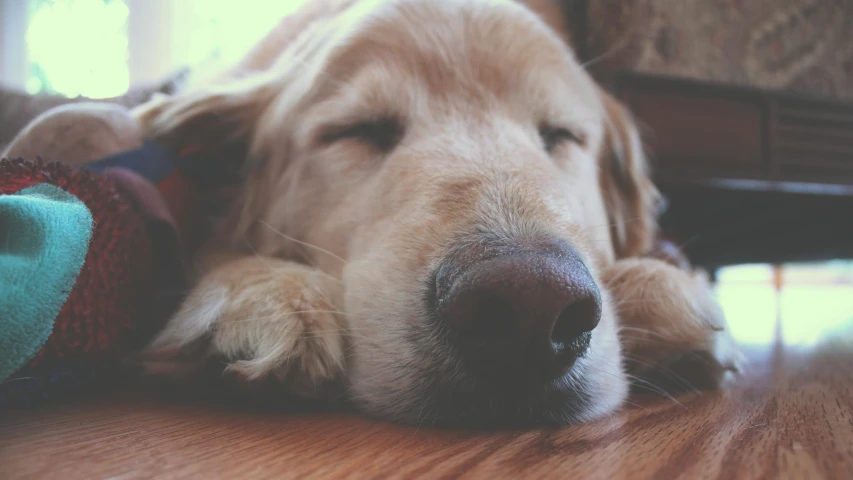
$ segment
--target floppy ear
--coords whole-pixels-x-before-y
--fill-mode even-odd
[[[244,80],[229,82],[154,100],[136,109],[133,113],[146,137],[176,153],[188,148],[206,151],[203,164],[194,162],[186,172],[200,187],[201,197],[196,200],[203,210],[199,212],[206,218],[201,224],[211,227],[218,223],[220,232],[234,233],[231,235],[216,235],[228,244],[222,247],[236,247],[248,232],[259,208],[257,197],[266,186],[253,179],[258,156],[251,152],[256,130],[266,109],[276,96],[272,85],[258,77]],[[222,222],[209,222],[218,217]]]
[[[646,159],[637,127],[627,109],[608,93],[601,90],[606,111],[605,140],[600,157],[600,183],[606,205],[615,254],[617,258],[640,256],[644,255],[650,251],[657,233],[657,212],[661,197],[651,180]]]
[[[230,238],[230,247],[242,243],[267,205],[262,201],[288,165],[289,147],[285,133],[299,104],[316,84],[317,62],[331,47],[329,39],[335,32],[337,16],[353,2],[349,0],[315,0],[303,9],[286,18],[237,65],[214,78],[192,82],[197,85],[170,97],[160,96],[135,109],[132,113],[139,123],[145,136],[177,152],[186,147],[198,146],[214,154],[211,163],[205,165],[205,175],[226,180],[228,187],[243,185],[221,225],[222,238]]]
[[[250,137],[257,121],[273,97],[273,91],[255,78],[209,87],[179,94],[173,97],[159,97],[133,110],[133,114],[139,122],[146,137],[174,149],[178,149],[192,145],[202,145],[207,148],[245,156],[249,149]]]

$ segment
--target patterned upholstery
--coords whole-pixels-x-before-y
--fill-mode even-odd
[[[589,0],[586,13],[585,44],[586,56],[594,72],[626,70],[683,77],[853,99],[853,0]]]

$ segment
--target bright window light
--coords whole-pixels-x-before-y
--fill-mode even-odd
[[[30,62],[30,73],[26,83],[26,90],[31,93],[56,93],[72,97],[80,95],[95,98],[104,98],[123,94],[129,87],[127,28],[128,8],[124,0],[30,0],[30,17],[27,33],[27,45]]]
[[[830,332],[853,326],[853,261],[835,261],[814,264],[795,264],[782,266],[779,284],[782,288],[777,291],[773,268],[768,265],[746,265],[723,268],[718,272],[717,295],[728,321],[733,336],[740,342],[746,344],[768,344],[774,342],[779,334],[787,344],[809,346],[826,340]]]
[[[170,1],[128,0],[28,0],[30,9],[27,33],[27,54],[31,65],[25,89],[31,93],[54,93],[73,97],[80,95],[93,98],[105,98],[124,94],[134,82],[132,65],[158,77],[188,66],[202,68],[206,63],[219,64],[223,62],[236,61],[278,23],[286,15],[294,12],[308,0],[174,0]],[[146,39],[129,41],[128,24],[141,25],[144,32],[159,30],[161,43],[154,47],[146,44]],[[158,48],[158,54],[154,56],[139,54],[147,48]],[[132,63],[136,57],[148,59],[139,64]]]
[[[192,0],[193,4],[192,13],[195,23],[189,42],[189,60],[192,65],[214,59],[218,60],[235,61],[249,50],[285,16],[294,12],[308,0]]]

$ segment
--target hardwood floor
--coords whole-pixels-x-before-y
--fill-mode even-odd
[[[380,423],[352,415],[324,413],[276,414],[230,409],[214,405],[164,399],[135,389],[125,390],[98,401],[81,401],[75,404],[32,411],[0,411],[0,475],[1,479],[182,478],[415,478],[691,478],[819,478],[836,479],[853,478],[853,332],[836,333],[810,348],[781,342],[747,348],[751,363],[746,373],[730,389],[678,397],[679,404],[656,395],[633,398],[635,405],[599,422],[560,429],[491,433],[415,429]]]

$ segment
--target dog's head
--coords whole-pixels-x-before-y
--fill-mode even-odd
[[[353,399],[365,412],[410,423],[511,421],[561,423],[591,418],[613,409],[626,396],[614,307],[597,273],[616,258],[643,253],[653,236],[655,191],[647,177],[637,134],[626,112],[593,82],[563,40],[527,7],[507,0],[399,1],[325,2],[302,20],[287,47],[267,70],[176,97],[160,111],[153,124],[161,134],[189,138],[196,134],[247,154],[246,189],[224,227],[236,249],[248,241],[256,252],[305,261],[342,280],[345,292],[340,307],[346,314],[351,333],[347,383]]]

